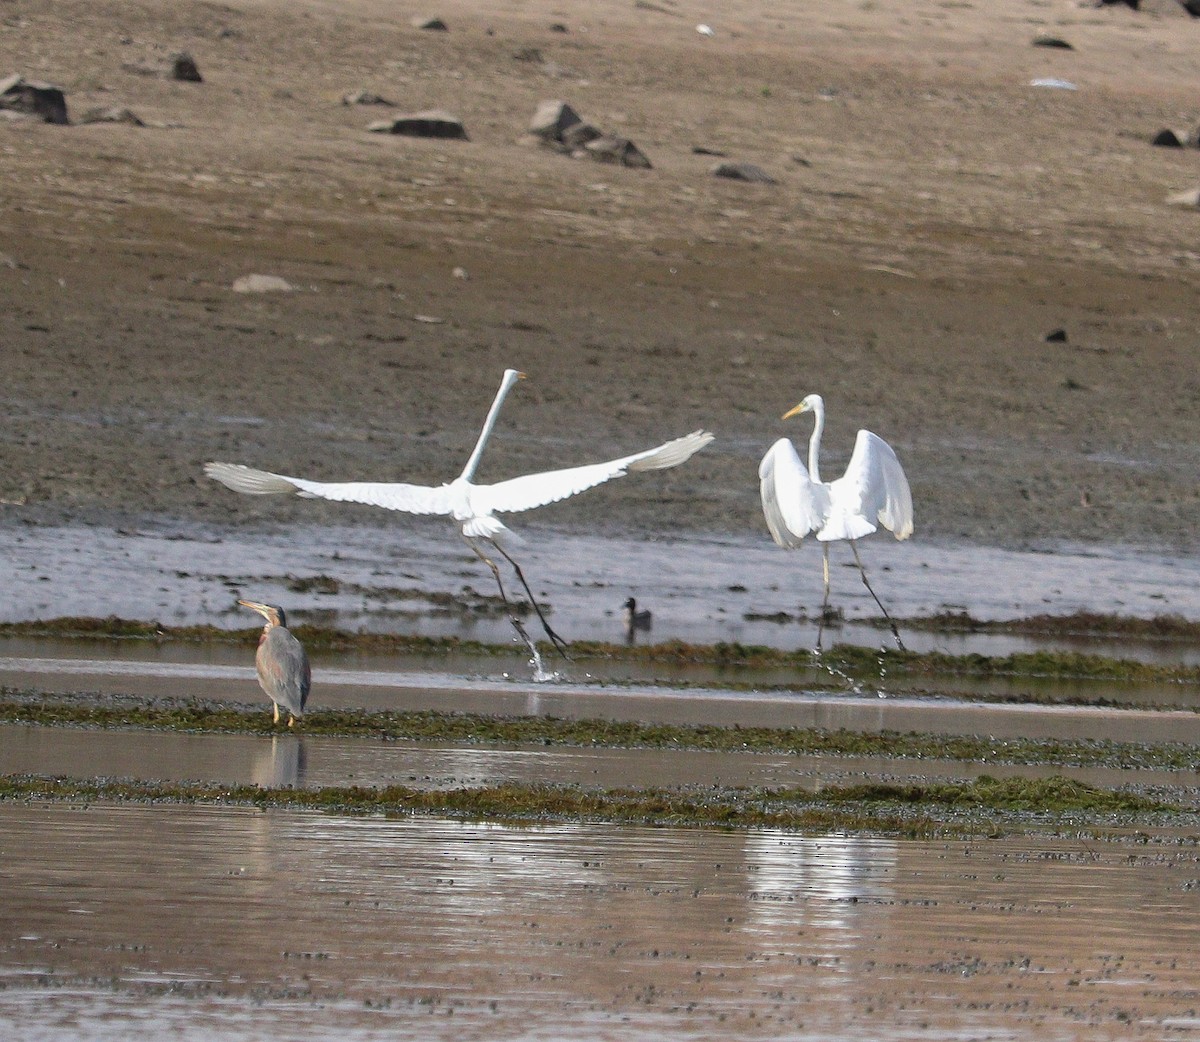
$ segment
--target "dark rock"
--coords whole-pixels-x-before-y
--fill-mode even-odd
[[[528,63],[541,65],[545,63],[544,57],[541,51],[535,47],[526,47],[518,50],[513,54],[514,60]]]
[[[695,146],[691,149],[693,154],[720,158],[726,157],[727,153],[718,149],[712,148],[705,146]]]
[[[1193,17],[1200,18],[1200,0],[1179,0],[1180,4],[1187,13]]]
[[[1064,39],[1058,37],[1043,35],[1038,35],[1032,42],[1032,46],[1056,49],[1073,50],[1073,45]]]
[[[442,32],[448,32],[448,26],[442,19],[435,17],[426,17],[416,16],[411,19],[412,26],[420,30]]]
[[[651,169],[652,165],[647,157],[628,139],[615,136],[604,136],[589,142],[574,154],[582,154],[597,161],[642,169]]]
[[[1151,140],[1151,145],[1162,147],[1179,148],[1183,147],[1183,141],[1177,133],[1170,129],[1162,129]]]
[[[203,79],[193,58],[188,52],[179,52],[170,56],[170,66],[169,77],[177,81],[196,83],[202,83]]]
[[[563,100],[545,100],[540,102],[528,128],[529,132],[548,142],[562,142],[564,132],[570,127],[583,121],[578,113]]]
[[[0,81],[0,108],[39,117],[45,122],[64,126],[69,123],[64,92],[59,87],[46,83],[27,81],[17,73]]]
[[[561,135],[561,142],[567,150],[572,151],[582,148],[591,142],[604,137],[603,131],[588,122],[577,122],[568,127]]]
[[[430,110],[416,113],[405,114],[371,124],[367,129],[372,132],[428,138],[468,140],[468,136],[462,123],[458,118],[444,111],[438,110]]]
[[[549,30],[552,32],[564,34],[569,33],[569,28],[563,23],[553,23],[549,26]]]
[[[1068,339],[1067,331],[1062,328],[1058,328],[1048,333],[1045,337],[1045,342],[1050,343],[1066,343]]]
[[[104,106],[88,109],[79,119],[80,124],[110,123],[126,124],[139,127],[145,127],[145,122],[128,108],[117,106]]]
[[[710,172],[714,176],[754,183],[769,184],[777,184],[776,180],[762,168],[750,163],[740,163],[730,162],[715,165]]]
[[[393,106],[392,102],[377,94],[364,90],[360,90],[343,96],[341,103],[346,106],[355,105],[368,105]]]

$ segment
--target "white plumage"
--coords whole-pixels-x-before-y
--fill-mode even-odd
[[[507,553],[504,545],[519,541],[496,515],[524,511],[557,502],[625,474],[669,468],[685,462],[714,438],[712,434],[701,430],[645,451],[605,462],[531,474],[488,485],[474,483],[474,476],[504,399],[523,373],[510,369],[506,370],[475,447],[461,474],[447,485],[427,486],[404,483],[357,482],[323,482],[277,474],[235,464],[212,462],[204,464],[205,474],[238,492],[257,495],[293,493],[302,497],[365,504],[413,514],[447,516],[459,523],[463,536],[494,572],[503,598],[508,602],[496,566],[474,542],[486,538],[511,562],[537,611],[542,616],[518,566]],[[556,644],[561,643],[542,617],[547,633]],[[514,624],[524,637],[520,623],[513,617]]]
[[[858,431],[854,451],[844,474],[830,483],[821,481],[819,470],[820,443],[824,425],[824,402],[820,395],[810,394],[782,418],[810,411],[814,414],[814,428],[810,440],[807,468],[790,440],[782,437],[772,445],[763,458],[759,470],[761,499],[767,526],[775,542],[785,549],[797,548],[810,533],[824,545],[825,611],[829,600],[828,542],[842,540],[850,542],[865,584],[886,617],[887,613],[869,585],[854,541],[885,527],[899,540],[907,539],[913,532],[913,512],[910,488],[902,466],[889,444],[868,430]],[[892,624],[898,644],[901,640]]]

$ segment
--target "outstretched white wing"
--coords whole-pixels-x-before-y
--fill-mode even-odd
[[[804,536],[824,526],[828,509],[828,495],[825,487],[811,481],[807,468],[798,455],[789,438],[780,438],[765,454],[759,468],[760,488],[764,514],[773,539],[780,546],[790,549],[799,546]]]
[[[478,485],[471,490],[472,511],[477,515],[524,511],[564,499],[627,473],[670,468],[683,463],[712,440],[714,436],[709,432],[698,431],[655,448],[612,461],[524,476],[489,485]]]
[[[235,464],[211,462],[204,465],[205,474],[237,492],[256,495],[292,493],[308,498],[319,498],[332,501],[361,503],[416,514],[450,515],[451,511],[451,498],[448,486],[432,487],[400,483],[370,483],[364,482],[328,483],[284,476]]]
[[[867,430],[859,430],[854,450],[844,476],[836,483],[841,493],[851,498],[857,513],[872,523],[877,521],[901,540],[908,538],[913,532],[913,511],[910,487],[901,465],[893,450],[884,440]]]

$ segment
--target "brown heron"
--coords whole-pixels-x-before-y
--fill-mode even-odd
[[[825,421],[824,401],[819,394],[810,394],[781,418],[786,419],[805,412],[814,413],[814,429],[810,438],[807,469],[788,438],[780,438],[765,454],[759,469],[761,499],[767,524],[775,543],[786,549],[794,549],[812,531],[824,549],[824,602],[816,649],[820,650],[822,630],[830,603],[829,542],[848,540],[866,588],[887,619],[899,649],[905,649],[896,626],[871,587],[857,549],[856,540],[876,531],[878,524],[893,532],[898,541],[908,538],[913,530],[913,510],[909,483],[891,446],[867,429],[858,432],[852,457],[843,476],[831,482],[822,482],[819,472],[820,443]]]
[[[486,550],[490,546],[510,563],[526,592],[548,638],[565,656],[565,643],[550,626],[509,549],[520,539],[495,515],[529,510],[568,498],[607,481],[631,473],[670,468],[683,463],[712,440],[713,435],[701,430],[650,449],[610,461],[520,476],[493,484],[478,484],[473,480],[506,395],[525,374],[509,368],[505,373],[474,448],[461,474],[450,483],[432,487],[405,483],[323,482],[275,474],[236,464],[209,462],[204,465],[205,474],[238,492],[257,495],[291,493],[303,497],[367,504],[412,514],[449,516],[458,523],[468,545],[493,573],[513,626],[528,646],[533,647],[521,623],[512,612],[498,568]]]
[[[286,627],[286,617],[283,608],[269,604],[247,600],[238,600],[238,604],[251,609],[262,615],[266,623],[261,635],[256,655],[256,666],[259,683],[274,705],[274,722],[279,723],[281,705],[289,714],[288,727],[294,726],[296,719],[302,717],[311,685],[311,673],[309,661],[302,645]]]

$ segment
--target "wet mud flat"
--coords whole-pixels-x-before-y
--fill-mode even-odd
[[[783,832],[622,828],[582,824],[518,827],[437,819],[390,820],[244,808],[4,803],[0,809],[6,855],[1,869],[8,898],[0,907],[0,1021],[12,1037],[36,1040],[157,1034],[188,1039],[318,1039],[336,1032],[351,1039],[865,1038],[1162,1039],[1200,1034],[1200,972],[1194,963],[1192,926],[1200,909],[1200,858],[1194,841],[1178,837],[1039,835],[997,840],[937,842]]]
[[[489,573],[442,521],[316,525],[300,519],[282,526],[236,527],[157,518],[119,529],[97,524],[0,524],[0,581],[6,591],[0,623],[69,617],[156,620],[165,627],[197,625],[234,629],[249,625],[239,595],[282,604],[294,624],[368,633],[511,644],[514,636]],[[587,535],[527,524],[520,561],[555,629],[571,640],[642,645],[674,641],[696,644],[734,643],[795,650],[815,645],[822,592],[820,549],[814,544],[784,555],[764,533],[718,536],[673,531],[654,535]],[[1012,550],[942,541],[898,544],[889,539],[864,544],[863,555],[876,588],[901,627],[906,645],[916,651],[1000,655],[1039,650],[1096,651],[1097,635],[1044,621],[1084,614],[1130,620],[1200,620],[1200,566],[1193,557],[1134,546],[1047,545],[1044,549]],[[893,643],[844,546],[834,550],[833,603],[844,618],[826,627],[825,641],[880,647]],[[1139,640],[1111,629],[1099,640],[1100,652],[1151,661],[1197,663],[1194,640]],[[621,606],[631,594],[654,613],[650,630],[626,633]],[[971,623],[1010,622],[1041,617],[1040,631],[1004,632]]]

